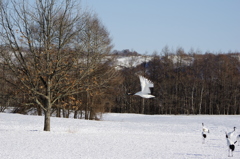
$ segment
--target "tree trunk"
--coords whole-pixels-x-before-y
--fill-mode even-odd
[[[37,105],[37,110],[38,116],[42,116],[42,109],[38,106]]]
[[[202,107],[203,93],[203,89],[204,91],[203,86],[200,93],[200,97],[199,108],[199,113],[200,115],[202,111]]]
[[[45,115],[44,122],[44,131],[50,131],[50,119],[51,109],[46,109],[48,110],[44,111]]]
[[[141,114],[144,114],[145,108],[145,101],[143,97],[142,100],[142,107]]]
[[[44,122],[44,131],[50,131],[50,124],[51,110],[52,106],[50,100],[50,98],[44,100],[45,107],[46,109],[44,111],[45,115]]]
[[[61,117],[61,108],[57,107],[56,113],[56,117]]]
[[[94,120],[95,114],[94,110],[92,109],[94,108],[90,108],[89,112],[90,110],[89,119],[90,120]]]
[[[74,119],[77,119],[78,111],[79,110],[75,110],[74,113]]]
[[[191,104],[192,114],[195,114],[194,99],[194,87],[192,88],[191,97]]]

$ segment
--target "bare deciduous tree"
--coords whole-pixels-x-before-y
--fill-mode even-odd
[[[92,16],[89,12],[81,12],[80,6],[73,0],[64,0],[60,1],[52,0],[37,0],[34,4],[24,0],[18,2],[13,0],[9,5],[6,1],[2,1],[1,5],[0,20],[0,26],[2,30],[0,37],[3,42],[3,45],[9,49],[9,53],[3,52],[1,55],[6,65],[11,72],[18,83],[8,78],[6,80],[21,91],[27,93],[33,102],[38,104],[42,109],[45,116],[44,131],[50,131],[50,114],[52,108],[59,100],[91,89],[105,85],[114,77],[115,73],[113,70],[108,70],[99,75],[98,71],[102,69],[107,55],[111,49],[111,40],[108,33],[96,16]],[[108,79],[104,80],[99,78],[105,78],[101,75],[107,75]],[[94,79],[98,82],[94,84],[89,82]]]

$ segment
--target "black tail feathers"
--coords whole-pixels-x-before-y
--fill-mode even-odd
[[[231,144],[233,145],[229,145],[229,147],[233,152],[235,148],[235,145]]]

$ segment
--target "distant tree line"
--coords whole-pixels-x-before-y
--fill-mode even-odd
[[[125,80],[123,82],[118,88],[121,93],[116,99],[116,104],[111,110],[112,112],[129,113],[154,114],[240,114],[240,101],[238,100],[240,96],[240,53],[225,53],[213,54],[211,53],[199,54],[192,52],[186,54],[182,48],[177,49],[177,51],[173,53],[169,51],[168,47],[166,46],[160,55],[152,55],[152,60],[144,63],[136,67],[125,68],[121,70],[123,76]],[[156,97],[152,99],[143,99],[138,96],[128,96],[125,92],[136,92],[140,90],[140,83],[136,74],[141,74],[153,81],[154,85],[154,94]]]
[[[240,104],[239,100],[240,94],[240,53],[223,53],[219,54],[207,53],[203,54],[191,53],[185,53],[183,49],[179,49],[175,52],[170,52],[166,46],[160,54],[146,55],[142,55],[129,52],[129,54],[122,54],[116,55],[116,51],[104,57],[112,60],[97,65],[101,68],[95,70],[84,84],[79,85],[79,89],[85,88],[81,92],[61,98],[52,106],[51,112],[51,116],[62,117],[68,117],[72,113],[74,118],[81,118],[98,120],[103,112],[129,113],[150,114],[240,114]],[[1,80],[1,96],[0,98],[2,111],[9,106],[14,106],[13,112],[26,114],[31,111],[38,115],[42,115],[42,111],[29,94],[25,92],[21,92],[11,86],[8,82]],[[138,75],[142,75],[154,82],[154,95],[157,97],[150,99],[144,99],[138,96],[128,96],[129,92],[133,93],[141,90]],[[137,66],[127,67],[122,67],[117,70],[114,61],[118,56],[125,56],[128,60],[129,65],[139,59],[139,55],[147,60]],[[115,72],[110,73],[115,77],[100,88],[97,84],[99,79],[104,82],[107,76],[102,76],[96,80],[97,75],[104,74],[111,70]],[[7,70],[5,65],[1,64],[1,68],[2,76],[11,76]],[[73,76],[71,80],[73,80],[78,76]]]

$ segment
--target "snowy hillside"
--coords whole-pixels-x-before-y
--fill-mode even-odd
[[[123,57],[118,57],[115,62],[116,62],[116,65],[121,68],[122,67],[128,67],[126,68],[132,67],[136,67],[136,66],[141,64],[145,62],[149,62],[153,57],[149,56],[121,56]]]
[[[75,119],[55,118],[51,117],[51,132],[46,132],[42,131],[43,127],[43,116],[31,116],[15,114],[0,113],[0,158],[3,159],[149,159],[224,159],[228,158],[227,146],[225,136],[225,131],[232,131],[233,126],[237,127],[235,135],[240,133],[240,116],[207,116],[197,115],[193,116],[155,115],[119,114],[104,114],[102,121],[91,121]],[[210,130],[205,144],[202,144],[202,135],[201,137],[202,121]],[[232,158],[240,159],[240,147],[237,142],[234,153]]]
[[[138,65],[142,64],[142,63],[151,61],[153,58],[153,56],[147,56],[139,55],[137,56],[121,56],[117,57],[115,61],[115,65],[117,65],[119,69],[122,68],[127,68],[136,67]],[[174,64],[179,63],[186,65],[189,65],[195,60],[191,57],[182,57],[175,55],[170,55],[169,54],[168,59],[171,60]]]

